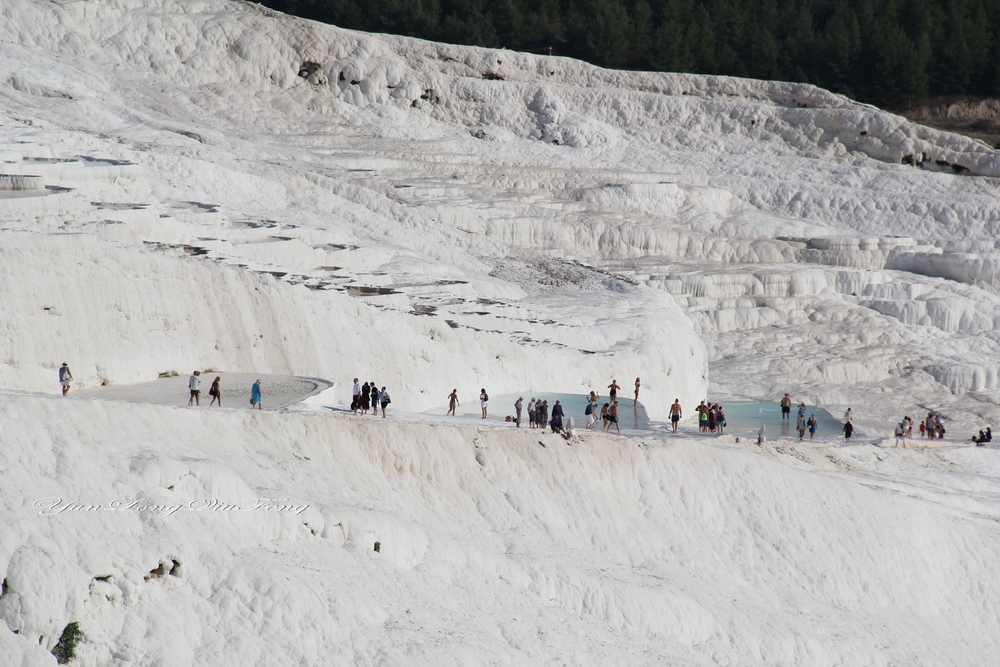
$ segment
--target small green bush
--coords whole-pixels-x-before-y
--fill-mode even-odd
[[[75,656],[75,650],[78,643],[83,638],[83,634],[79,627],[79,622],[73,621],[65,627],[60,638],[51,653],[57,658],[58,664],[68,664]]]

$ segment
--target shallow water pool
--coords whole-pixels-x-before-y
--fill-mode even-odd
[[[726,432],[747,437],[756,437],[763,424],[766,439],[799,437],[795,427],[799,406],[793,405],[790,419],[781,420],[780,404],[765,402],[730,402],[722,404],[726,417],[727,425]],[[815,413],[818,423],[816,437],[825,440],[842,437],[842,422],[824,409],[807,405],[805,411],[806,420]],[[805,438],[810,438],[807,430]]]

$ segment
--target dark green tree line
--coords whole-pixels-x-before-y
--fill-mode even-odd
[[[569,56],[610,68],[717,74],[812,83],[869,103],[890,104],[909,96],[957,94],[1000,96],[1000,0],[263,0],[263,4],[283,12],[352,29],[406,35],[436,41]]]

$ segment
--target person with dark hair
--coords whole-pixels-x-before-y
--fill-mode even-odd
[[[611,425],[614,424],[617,432],[620,436],[620,429],[618,415],[618,400],[612,400],[608,410],[608,420],[605,429],[609,434]]]
[[[382,418],[386,418],[386,408],[389,403],[391,403],[391,399],[388,392],[387,393],[386,387],[382,387],[381,391],[378,396],[382,412]]]
[[[682,408],[677,398],[671,407],[669,412],[671,420],[673,433],[678,433],[678,425],[682,415]]]
[[[362,384],[359,402],[359,406],[361,415],[366,415],[371,405],[370,399],[371,393],[371,386],[367,381]]]
[[[449,409],[446,415],[455,416],[455,412],[456,408],[459,404],[457,393],[457,388],[455,388],[449,396]]]
[[[262,403],[261,380],[257,379],[252,387],[250,403],[252,410],[255,406],[257,410],[262,410]]]
[[[790,419],[790,415],[791,405],[792,401],[789,394],[786,392],[780,402],[781,412],[781,416],[782,420],[786,419]]]
[[[564,411],[559,400],[557,400],[552,411],[552,419],[550,424],[553,433],[563,433],[563,423]]]
[[[843,432],[845,436],[846,444],[849,444],[854,428],[853,424],[850,420],[844,424],[843,428]]]
[[[59,369],[58,374],[59,381],[62,389],[62,395],[66,396],[70,388],[73,377],[67,363],[64,361]]]
[[[608,385],[609,393],[609,398],[612,402],[616,399],[617,391],[622,388],[617,384],[617,381],[613,379],[611,384]]]
[[[485,389],[486,388],[481,388],[480,401],[481,403],[482,419],[487,419],[489,397]]]

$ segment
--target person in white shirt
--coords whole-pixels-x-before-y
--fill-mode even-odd
[[[200,407],[200,371],[194,371],[192,376],[189,379],[189,384],[190,396],[188,406],[195,404]]]

